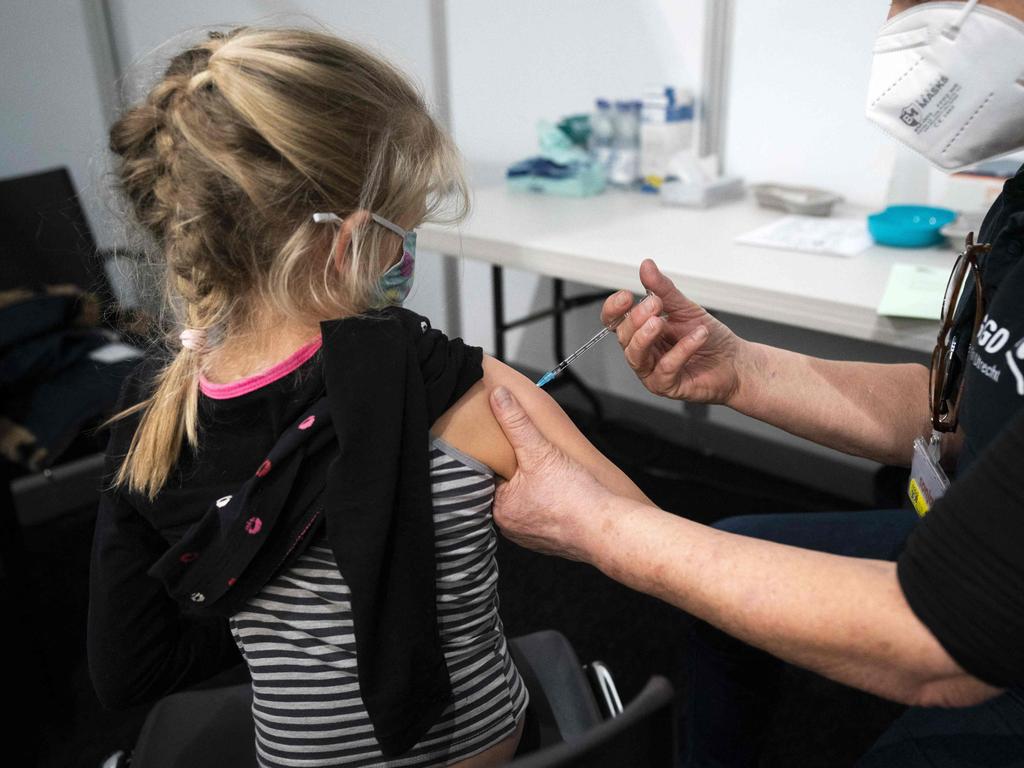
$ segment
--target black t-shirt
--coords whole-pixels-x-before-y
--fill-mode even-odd
[[[900,584],[911,608],[956,661],[973,676],[1000,687],[1024,686],[1024,472],[1024,233],[1024,167],[1007,185],[989,212],[977,239],[993,246],[980,265],[985,314],[976,339],[971,339],[975,302],[973,290],[966,291],[957,315],[958,359],[964,372],[964,389],[959,418],[965,437],[956,479],[911,536],[897,566]]]
[[[1020,479],[1024,463],[1024,410],[1018,410],[1015,419],[938,501],[915,529],[898,561],[898,577],[909,606],[959,665],[976,677],[998,687],[1024,686],[1024,485]]]
[[[966,439],[958,467],[961,472],[990,444],[1024,404],[1024,257],[1024,166],[1015,177],[1009,180],[983,222],[977,241],[992,244],[991,252],[982,258],[980,267],[985,313],[976,338],[971,343],[975,303],[973,289],[961,301],[957,316],[958,356],[964,371],[964,391],[959,417]]]

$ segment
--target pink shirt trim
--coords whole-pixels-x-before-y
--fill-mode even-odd
[[[227,383],[215,383],[210,381],[203,375],[199,375],[199,386],[202,393],[210,398],[221,400],[233,398],[249,393],[267,385],[291,373],[312,357],[322,347],[322,337],[318,336],[297,350],[284,360],[257,374]]]

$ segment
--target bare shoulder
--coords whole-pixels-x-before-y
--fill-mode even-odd
[[[490,467],[503,479],[514,475],[517,465],[515,454],[491,411],[489,397],[492,390],[503,385],[516,397],[539,430],[546,438],[585,466],[606,486],[622,495],[641,500],[649,501],[632,482],[592,445],[551,397],[526,377],[503,363],[485,355],[483,361],[483,377],[451,408],[436,421],[431,431],[456,448]]]
[[[515,394],[534,419],[544,420],[543,412],[556,411],[568,420],[555,401],[519,372],[486,354],[483,359],[483,377],[453,406],[436,421],[432,428],[432,433],[491,468],[501,477],[507,478],[514,474],[516,467],[515,455],[493,415],[489,403],[489,394],[495,387],[504,386]]]

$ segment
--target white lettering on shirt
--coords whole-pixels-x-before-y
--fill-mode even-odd
[[[973,346],[969,353],[969,358],[971,363],[980,373],[994,382],[998,382],[1001,373],[1001,369],[997,365],[985,363]]]
[[[1007,350],[1005,358],[1010,369],[1016,381],[1016,387],[1018,395],[1024,396],[1024,376],[1017,362],[1019,360],[1024,360],[1024,337],[1018,340],[1013,349]]]

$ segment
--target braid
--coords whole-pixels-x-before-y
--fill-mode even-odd
[[[153,237],[164,256],[168,297],[179,296],[184,300],[183,324],[201,329],[224,328],[234,302],[209,277],[202,230],[194,224],[203,218],[197,211],[194,185],[186,183],[195,164],[195,149],[179,129],[178,113],[195,107],[189,103],[212,90],[213,74],[208,68],[211,56],[228,38],[212,33],[209,41],[178,54],[171,60],[163,78],[150,92],[145,102],[127,111],[110,129],[110,148],[119,159],[120,184],[138,220]],[[152,397],[121,415],[142,409],[143,416],[132,439],[129,454],[119,468],[113,482],[152,497],[168,478],[183,439],[196,446],[198,397],[194,378],[200,367],[200,353],[179,347],[177,354],[158,375]],[[176,333],[168,332],[168,341],[177,341]]]
[[[175,149],[175,138],[172,133],[168,113],[173,108],[188,79],[182,70],[193,65],[198,59],[193,48],[180,54],[173,59],[163,79],[152,89],[144,103],[129,110],[112,126],[110,133],[110,149],[119,159],[121,185],[129,200],[139,221],[160,241],[169,221],[173,207],[166,188],[169,169],[172,165]]]

